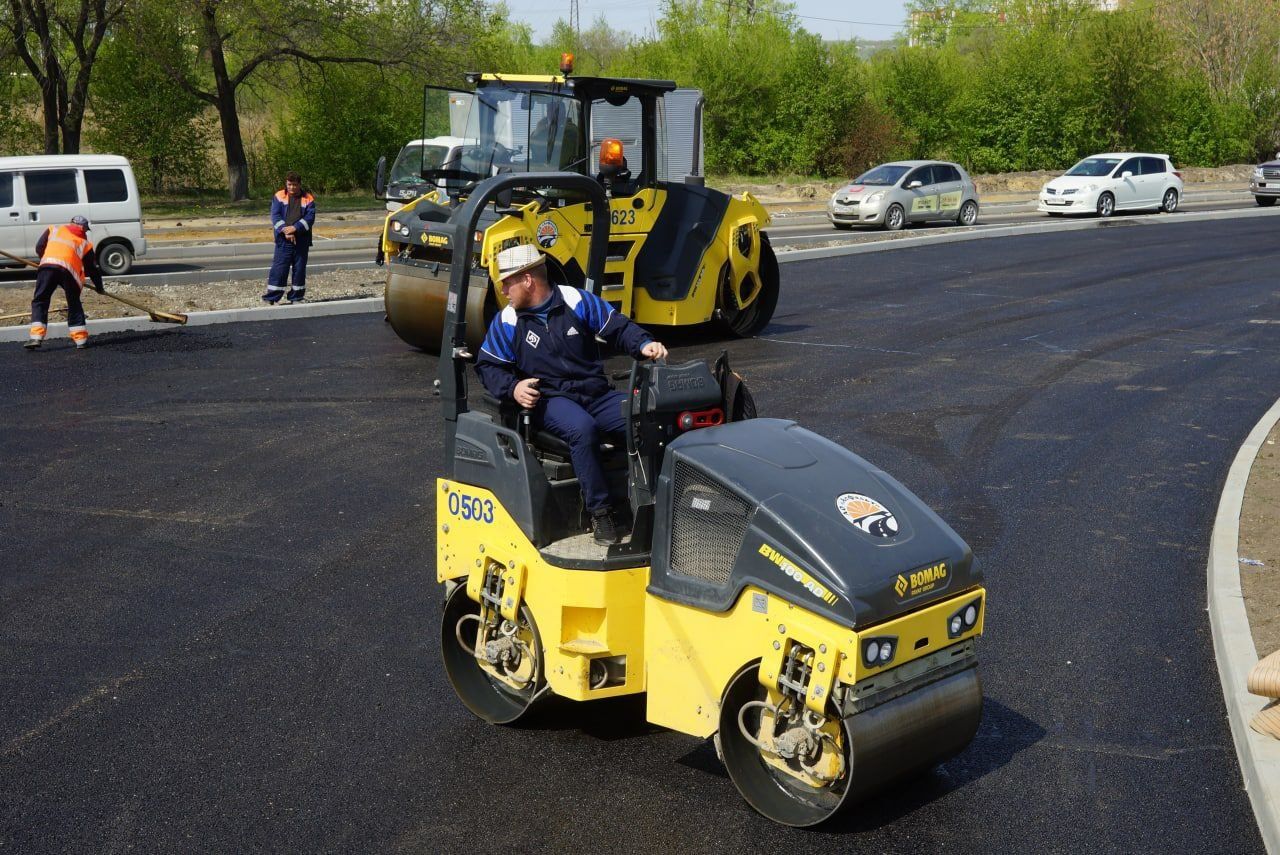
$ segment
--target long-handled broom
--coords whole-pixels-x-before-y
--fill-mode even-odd
[[[139,303],[104,290],[102,294],[147,314],[153,322],[185,324],[189,321],[187,315],[179,313],[170,313],[152,309]],[[8,258],[33,268],[39,268],[38,264],[27,259],[0,250],[0,255]]]

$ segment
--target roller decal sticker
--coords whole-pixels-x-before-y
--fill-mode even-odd
[[[837,509],[850,523],[863,532],[876,537],[885,538],[895,536],[899,529],[896,518],[888,509],[875,499],[857,493],[845,493],[836,499]]]
[[[540,223],[537,229],[536,236],[538,244],[544,248],[549,248],[554,246],[558,242],[559,232],[557,227],[551,219],[547,219]]]
[[[770,545],[762,543],[758,552],[777,566],[788,576],[793,579],[809,592],[830,605],[834,605],[837,601],[836,595],[831,592],[775,549]]]

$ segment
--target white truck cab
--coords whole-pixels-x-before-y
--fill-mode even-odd
[[[135,258],[146,254],[146,242],[143,236],[140,198],[131,166],[125,157],[109,155],[41,155],[35,156],[0,157],[0,250],[36,261],[35,244],[48,227],[66,224],[75,215],[87,216],[92,226],[88,236],[93,243],[100,266],[106,275],[120,275],[129,272]]]
[[[386,179],[385,195],[387,211],[394,211],[416,198],[434,189],[447,189],[446,180],[442,178],[423,178],[423,173],[462,169],[461,163],[466,147],[475,145],[475,140],[452,135],[443,135],[429,138],[412,140],[405,145],[396,158]]]

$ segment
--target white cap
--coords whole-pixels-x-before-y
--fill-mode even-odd
[[[528,244],[520,244],[500,251],[497,257],[499,272],[499,279],[504,280],[509,277],[545,263],[545,258],[542,252],[532,245]]]

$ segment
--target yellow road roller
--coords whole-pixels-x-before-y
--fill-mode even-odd
[[[602,298],[637,322],[652,328],[692,326],[714,321],[734,336],[753,336],[771,320],[778,297],[779,269],[764,228],[771,222],[767,211],[749,194],[734,196],[704,186],[698,157],[680,159],[684,153],[701,151],[701,96],[693,90],[679,90],[672,81],[571,76],[571,58],[562,64],[562,75],[467,74],[471,93],[426,87],[423,138],[442,133],[460,145],[423,147],[420,186],[436,188],[388,215],[375,261],[387,266],[386,313],[390,325],[405,342],[434,353],[440,342],[453,257],[451,241],[460,209],[478,182],[494,175],[570,171],[599,177],[608,190],[604,208],[610,228],[605,267],[597,287]],[[525,187],[481,218],[475,254],[463,260],[474,279],[464,307],[473,349],[478,347],[488,320],[504,305],[496,287],[496,253],[517,242],[536,242],[547,255],[551,284],[583,286],[594,212],[587,203],[548,190],[534,191]],[[386,198],[385,160],[378,165],[375,193]],[[419,192],[405,185],[406,197]]]
[[[725,365],[635,363],[630,372],[624,435],[610,438],[601,453],[617,500],[630,506],[632,533],[619,544],[600,545],[593,540],[565,443],[524,421],[513,402],[469,401],[466,370],[472,359],[467,301],[475,282],[467,264],[486,205],[515,189],[576,196],[591,206],[590,245],[583,272],[588,291],[601,281],[611,236],[607,199],[598,180],[571,173],[497,176],[476,185],[453,219],[451,277],[438,367],[445,429],[445,475],[437,480],[437,580],[446,588],[440,634],[445,672],[462,702],[478,717],[497,724],[513,723],[551,694],[581,702],[643,693],[648,721],[695,737],[712,738],[735,786],[754,809],[778,823],[805,827],[825,821],[891,782],[921,772],[963,750],[978,729],[983,701],[975,645],[984,628],[986,593],[969,548],[934,512],[893,478],[853,453],[789,420],[741,417]]]

